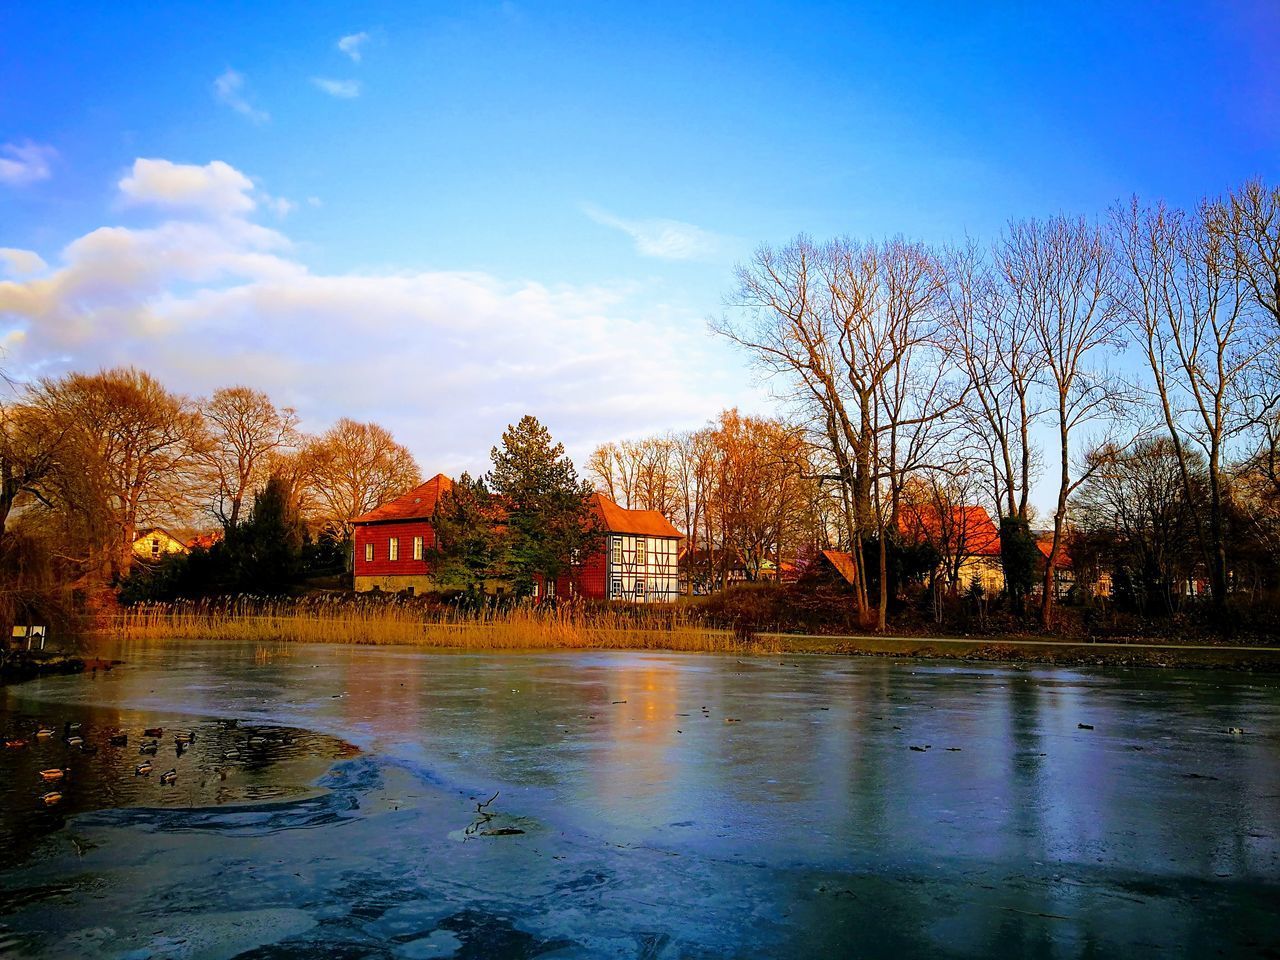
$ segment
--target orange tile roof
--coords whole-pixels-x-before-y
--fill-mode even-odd
[[[1073,566],[1073,560],[1068,550],[1066,536],[1061,540],[1054,565],[1058,568],[1069,569]],[[1044,562],[1048,563],[1053,544],[1052,535],[1047,538],[1041,538],[1037,540],[1037,546],[1042,556]]]
[[[823,549],[821,553],[847,582],[851,584],[855,583],[855,568],[851,553],[837,550]]]
[[[360,524],[375,523],[388,521],[429,519],[433,516],[436,504],[440,497],[452,488],[453,482],[442,474],[438,474],[429,480],[396,498],[372,510],[353,519],[352,523]]]
[[[918,542],[928,541],[935,544],[962,547],[966,556],[1000,556],[1001,550],[999,530],[983,506],[952,506],[950,520],[944,530],[942,513],[932,505],[918,506],[906,505],[899,514],[898,527],[902,534]]]
[[[194,535],[186,541],[186,546],[190,549],[202,548],[207,550],[224,539],[222,531],[213,531]]]
[[[668,521],[659,511],[626,509],[619,506],[603,494],[597,493],[594,496],[596,510],[607,532],[667,538],[682,538],[683,534]]]

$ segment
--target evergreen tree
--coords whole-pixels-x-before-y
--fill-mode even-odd
[[[432,520],[436,540],[426,556],[433,566],[435,578],[443,584],[463,590],[473,598],[482,595],[486,581],[503,577],[503,520],[498,504],[481,478],[473,479],[465,472],[437,502]]]
[[[504,573],[520,597],[530,594],[538,577],[549,583],[570,570],[575,560],[596,548],[604,534],[592,506],[593,489],[589,483],[579,480],[575,469],[562,444],[554,443],[548,431],[536,418],[528,414],[502,434],[501,445],[490,452],[493,466],[487,478],[487,487],[499,499],[507,517],[502,532]]]
[[[256,495],[249,519],[228,530],[223,552],[226,560],[230,580],[239,591],[258,593],[281,593],[295,585],[300,575],[303,538],[302,525],[294,512],[287,482],[278,475],[273,475]]]
[[[1024,608],[1024,601],[1036,579],[1038,563],[1041,555],[1027,519],[1016,515],[1002,517],[1000,523],[1000,536],[1002,563],[1006,590],[1015,612],[1021,614]]]

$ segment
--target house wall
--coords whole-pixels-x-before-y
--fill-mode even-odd
[[[431,568],[425,556],[435,542],[435,534],[428,520],[414,520],[372,524],[362,524],[355,527],[353,567],[356,591],[373,588],[362,584],[377,584],[382,590],[397,590],[415,584],[404,578],[416,578],[420,581],[430,576]],[[413,560],[413,543],[416,536],[423,537],[424,560]],[[391,561],[389,546],[392,537],[398,538],[398,559]],[[366,549],[369,544],[373,546],[373,561],[366,560]],[[402,581],[402,586],[386,586],[397,581]],[[418,585],[417,589],[427,589]]]
[[[376,589],[386,592],[399,592],[411,588],[415,594],[435,591],[441,587],[431,576],[420,574],[370,575],[356,574],[354,578],[354,588],[356,592],[367,592]]]
[[[140,559],[147,560],[157,559],[168,554],[187,553],[188,549],[185,545],[162,531],[152,531],[135,539],[132,546],[133,554]]]
[[[561,577],[557,582],[557,593],[560,597],[579,596],[588,599],[604,599],[646,603],[675,601],[679,594],[677,559],[678,540],[671,538],[645,537],[623,534],[608,534],[602,550],[597,551],[571,576]],[[644,564],[637,561],[639,541],[644,541]],[[637,581],[643,582],[643,590],[636,593]]]
[[[574,596],[598,600],[607,598],[607,548],[593,552],[573,574],[561,576],[556,583],[556,592],[558,596],[565,598]]]
[[[967,590],[972,582],[977,581],[987,595],[999,594],[1004,588],[1004,579],[1002,562],[999,557],[977,556],[965,558],[960,564],[958,588],[962,591]]]
[[[611,534],[606,545],[607,553],[607,598],[636,602],[674,602],[679,594],[679,578],[677,560],[678,540],[674,538],[646,537],[623,534]]]

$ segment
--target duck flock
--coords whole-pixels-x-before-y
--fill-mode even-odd
[[[61,738],[64,749],[62,763],[38,770],[37,803],[48,808],[55,807],[63,801],[69,790],[72,770],[66,763],[67,753],[96,754],[100,746],[87,739],[80,723],[68,720],[64,723]],[[129,761],[135,777],[149,777],[165,764],[158,760],[167,736],[164,727],[146,727],[136,738],[138,762]],[[171,730],[175,765],[158,773],[160,786],[168,787],[176,785],[179,777],[178,765],[197,740],[197,731],[193,729]],[[265,736],[252,733],[243,741],[235,739],[219,754],[222,761],[234,761],[246,754],[271,744],[293,742],[290,736]],[[16,736],[3,741],[4,749],[11,751],[46,748],[54,742],[57,730],[41,723],[31,736]],[[130,732],[116,730],[105,733],[101,739],[112,748],[127,750],[130,743]],[[237,720],[222,720],[220,724],[230,732],[239,725]],[[216,770],[220,779],[225,780],[228,772],[224,766]]]

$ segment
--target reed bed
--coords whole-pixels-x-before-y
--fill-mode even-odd
[[[138,605],[107,620],[100,633],[120,640],[220,640],[275,645],[272,654],[278,656],[280,642],[389,645],[474,649],[659,649],[716,652],[776,652],[773,644],[706,626],[682,608],[645,608],[564,605],[555,607],[520,605],[471,611],[432,607],[394,599],[374,603],[342,599],[287,601],[243,598],[229,601]]]

